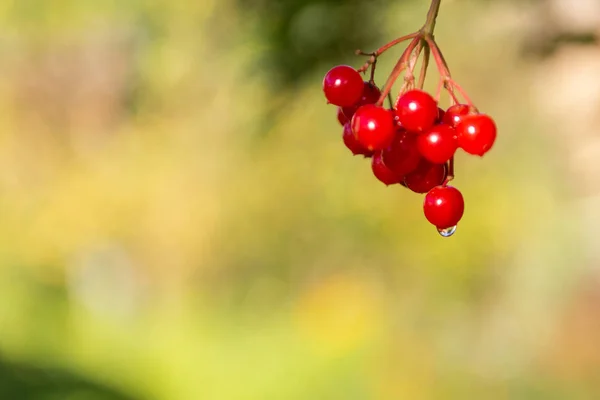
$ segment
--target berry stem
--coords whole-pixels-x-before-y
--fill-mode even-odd
[[[435,61],[439,72],[441,77],[445,81],[451,78],[451,75],[448,67],[439,48],[436,43],[433,37],[425,35],[424,38],[430,48]]]
[[[384,45],[375,51],[368,53],[358,50],[356,52],[357,55],[365,55],[373,57],[371,58],[376,58],[392,47],[398,44],[408,40],[413,39],[420,35],[420,30],[403,36],[392,41]]]
[[[460,103],[454,92],[452,87],[449,83],[449,81],[445,80],[442,78],[440,78],[440,87],[444,87],[447,91],[450,96],[451,104],[452,105],[454,105]]]
[[[409,81],[409,84],[413,82],[414,80],[414,71],[419,57],[423,48],[423,41],[421,40],[420,39],[410,59],[406,74],[405,75],[405,80]]]
[[[417,86],[419,89],[423,89],[427,70],[429,63],[430,51],[430,44],[428,38],[434,43],[434,31],[439,10],[441,4],[441,0],[432,0],[427,14],[426,21],[422,28],[419,31],[419,36],[424,49],[424,53],[422,65],[418,83]]]
[[[410,57],[413,51],[420,41],[421,40],[419,37],[415,37],[409,44],[394,67],[383,88],[380,98],[375,105],[381,106],[387,95],[390,92],[393,85],[397,79],[407,66]]]
[[[445,185],[454,179],[454,156],[452,156],[448,162],[447,166],[448,170],[446,179],[445,180],[444,185]]]
[[[370,77],[369,82],[374,85],[375,83],[374,79],[375,77],[375,72],[377,61],[376,57],[375,59],[371,65]]]
[[[401,88],[398,93],[396,100],[396,104],[401,96],[407,91],[412,89],[414,85],[414,72],[416,65],[418,59],[423,48],[423,41],[420,39],[409,61],[407,70],[406,70],[404,78],[404,82]]]
[[[447,80],[448,86],[449,84],[452,88],[457,90],[463,98],[468,105],[473,106],[473,104],[469,97],[466,93],[464,89],[454,80],[451,78]]]
[[[418,81],[417,86],[419,89],[423,89],[426,77],[427,70],[429,62],[430,53],[430,49],[428,44],[425,41],[423,44],[424,49],[423,55],[423,59],[419,76],[419,80]]]
[[[440,78],[437,86],[435,100],[439,103],[441,96],[442,87],[444,86],[444,82],[443,79]]]
[[[449,68],[441,51],[432,37],[426,36],[424,38],[431,49],[432,53],[437,65],[443,85],[449,93],[452,99],[455,103],[459,103],[459,102],[454,93],[455,88],[461,95],[467,104],[472,106],[473,104],[466,92],[456,81],[452,79]]]
[[[420,33],[424,36],[429,36],[433,37],[433,34],[439,10],[441,4],[441,0],[432,0],[430,7],[428,11],[426,21],[422,28],[421,27]]]

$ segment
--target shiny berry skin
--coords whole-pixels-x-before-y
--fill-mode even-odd
[[[342,108],[344,115],[349,119],[351,119],[358,108],[363,105],[370,104],[374,104],[378,101],[381,94],[379,88],[375,85],[365,80],[363,87],[363,91],[361,97],[358,102],[351,106]]]
[[[442,123],[443,120],[445,115],[446,111],[439,107],[438,108],[438,114],[436,119],[435,124]]]
[[[405,93],[400,97],[396,103],[395,112],[399,122],[403,128],[410,132],[422,132],[432,127],[438,117],[438,107],[436,102],[431,95],[424,91],[415,89]]]
[[[404,182],[407,188],[417,193],[426,193],[435,187],[442,184],[446,178],[447,174],[447,168],[445,164],[435,164],[423,159],[422,159],[416,170],[408,174],[404,178]]]
[[[377,151],[372,158],[372,170],[376,178],[387,186],[394,184],[400,183],[402,179],[387,167],[384,163],[382,157],[381,151]]]
[[[358,104],[362,105],[369,104],[373,104],[377,102],[381,96],[381,92],[379,88],[374,84],[368,81],[364,81],[363,92]]]
[[[433,127],[426,132],[417,136],[417,147],[420,154],[426,159],[431,162],[440,164],[448,161],[453,156],[456,151],[458,146],[455,134],[455,130],[448,125],[440,124]]]
[[[343,126],[351,120],[344,114],[342,107],[338,107],[337,112],[337,118],[339,123]]]
[[[363,155],[366,157],[370,157],[374,154],[363,147],[357,140],[351,128],[351,124],[347,122],[344,126],[343,135],[343,140],[346,147],[355,155]]]
[[[382,154],[384,162],[396,175],[403,176],[414,171],[419,164],[421,158],[416,145],[416,139],[415,135],[406,132],[402,130],[398,130],[391,144],[383,150]]]
[[[382,107],[368,104],[360,107],[353,116],[351,123],[352,129],[357,139],[362,146],[369,150],[380,150],[388,146],[394,138],[395,132],[394,118],[392,112]]]
[[[455,226],[459,222],[463,215],[464,211],[464,200],[462,195],[459,190],[451,186],[437,186],[430,190],[425,197],[423,207],[425,216],[429,222],[439,229],[445,229]]]
[[[352,67],[345,65],[340,65],[329,70],[325,76],[323,82],[323,90],[329,103],[339,106],[345,107],[354,105],[360,99],[363,92],[363,88],[364,84],[361,75]]]
[[[496,139],[497,129],[493,119],[487,115],[483,114],[477,114],[464,117],[461,123],[457,125],[456,130],[458,141],[458,146],[470,154],[482,156],[491,149]]]
[[[473,109],[471,106],[464,104],[455,104],[447,109],[447,110],[442,121],[445,124],[455,128],[464,118],[466,116],[473,113]]]

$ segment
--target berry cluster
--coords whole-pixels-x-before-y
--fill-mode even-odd
[[[447,184],[454,178],[454,156],[458,148],[471,155],[484,156],[492,147],[496,138],[496,125],[490,116],[480,113],[457,83],[451,78],[449,70],[431,32],[438,9],[428,15],[428,21],[421,30],[389,43],[373,53],[357,52],[370,57],[366,64],[358,70],[346,65],[334,66],[326,75],[323,81],[323,90],[328,103],[337,106],[337,119],[343,127],[343,140],[346,146],[353,154],[371,158],[372,171],[376,178],[386,185],[399,184],[416,193],[426,193],[423,208],[426,219],[437,228],[441,235],[447,237],[454,233],[464,211],[464,200],[459,190]],[[412,40],[381,90],[374,82],[377,57],[394,45],[408,39]],[[436,97],[422,90],[424,84],[430,50],[441,74]],[[389,96],[392,86],[403,71],[404,83],[394,103]],[[445,110],[438,105],[442,87],[449,93],[451,105]],[[415,86],[413,71],[422,50],[424,55],[419,81]],[[371,78],[365,82],[361,76],[367,69],[371,69]],[[382,105],[387,97],[390,103],[387,108]],[[459,101],[455,90],[461,94],[464,101]]]

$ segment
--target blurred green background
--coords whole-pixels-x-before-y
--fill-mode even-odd
[[[455,183],[466,197],[466,213],[455,236],[443,240],[422,216],[422,197],[374,180],[368,161],[355,157],[343,146],[334,108],[326,105],[320,89],[323,74],[336,63],[362,64],[354,49],[369,50],[422,26],[429,1],[249,0],[166,1],[2,0],[0,8],[0,399],[131,400],[197,400],[600,399],[600,162],[600,58],[597,43],[599,2],[443,0],[435,35],[456,78],[481,110],[495,117],[500,131],[494,150],[483,159],[458,154]],[[380,59],[378,81],[382,83],[403,49],[394,49]],[[433,90],[437,79],[432,67],[426,87]]]

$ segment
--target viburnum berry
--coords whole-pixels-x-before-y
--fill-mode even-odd
[[[401,126],[409,132],[422,132],[432,127],[438,117],[438,107],[436,102],[430,94],[421,90],[415,89],[406,92],[398,98],[395,107],[395,112]]]
[[[470,154],[482,156],[491,149],[495,141],[497,133],[497,128],[492,118],[484,114],[466,115],[461,122],[457,125],[456,129],[458,144],[465,151]]]
[[[388,146],[394,138],[395,131],[394,118],[392,112],[382,107],[376,106],[371,104],[367,104],[359,108],[354,115],[351,122],[352,129],[357,139],[362,146],[369,150],[380,150]]]
[[[436,125],[427,131],[417,136],[417,147],[420,154],[430,162],[439,164],[447,162],[452,157],[456,151],[458,146],[454,129],[449,126],[444,124]]]
[[[364,83],[362,78],[358,71],[351,67],[346,65],[339,65],[329,70],[325,76],[323,82],[323,90],[329,103],[339,106],[345,107],[353,105],[360,100],[363,90]]]
[[[402,179],[386,166],[383,160],[382,155],[380,150],[373,155],[372,160],[372,170],[375,177],[387,186],[394,184],[400,183]]]
[[[444,110],[440,107],[438,107],[438,114],[435,123],[436,124],[442,123],[443,120],[445,115],[446,111]]]
[[[448,108],[445,113],[444,117],[442,120],[442,122],[450,126],[455,128],[464,118],[466,116],[474,112],[473,107],[466,104],[455,104]]]
[[[337,112],[337,118],[339,123],[343,126],[351,120],[344,114],[343,109],[342,107],[338,107]]]
[[[404,178],[404,182],[407,188],[417,193],[426,193],[433,188],[442,184],[446,178],[447,174],[447,168],[445,164],[438,164],[432,163],[424,159],[422,159],[416,170],[408,174]]]
[[[391,170],[399,176],[403,176],[412,172],[416,169],[420,162],[421,158],[416,145],[416,137],[402,130],[398,130],[391,144],[383,150],[382,154],[384,162]]]
[[[451,186],[436,186],[428,192],[425,197],[423,207],[425,216],[430,223],[440,230],[444,230],[456,226],[462,217],[464,212],[464,200],[462,195],[459,190]]]
[[[351,119],[358,108],[361,106],[369,104],[375,104],[379,100],[381,93],[378,87],[369,81],[364,81],[363,91],[361,97],[354,105],[347,107],[343,107],[342,110],[345,116],[349,119]]]
[[[343,139],[344,143],[349,150],[355,155],[363,155],[366,157],[372,157],[373,153],[365,148],[359,143],[354,134],[351,127],[351,125],[349,122],[344,125],[343,134]]]

